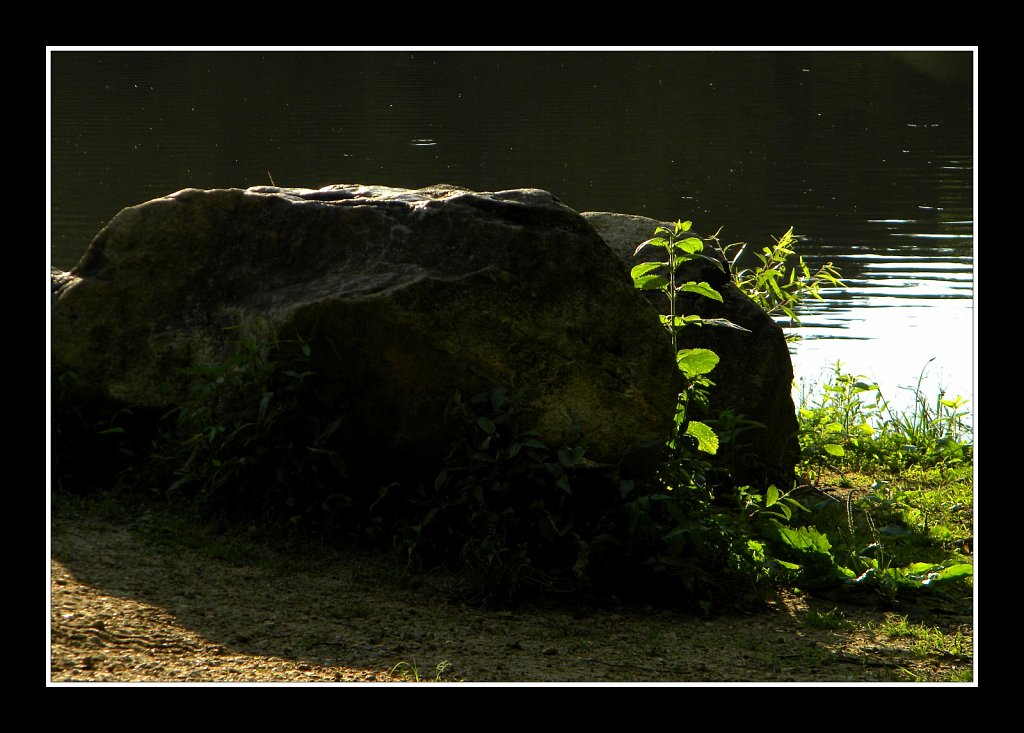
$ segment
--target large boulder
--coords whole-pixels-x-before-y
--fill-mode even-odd
[[[705,254],[717,258],[722,266],[701,259],[688,263],[681,269],[681,281],[707,281],[723,296],[723,303],[698,295],[683,295],[680,312],[711,318],[723,318],[746,329],[742,331],[725,327],[687,327],[679,333],[679,348],[707,348],[719,355],[720,361],[709,376],[715,384],[710,396],[710,406],[720,437],[725,439],[718,461],[732,472],[737,481],[757,485],[770,481],[785,489],[791,485],[800,453],[796,412],[792,397],[793,370],[789,350],[781,327],[732,283],[727,264],[721,254],[707,247]],[[644,217],[607,212],[585,212],[581,215],[591,224],[629,269],[640,262],[662,260],[666,254],[662,248],[646,247],[634,257],[637,245],[653,236],[657,226],[673,229],[673,224]],[[762,427],[734,423],[722,416],[723,411],[760,423]],[[650,301],[660,309],[665,309],[665,295],[652,291]]]
[[[577,427],[593,463],[618,465],[641,476],[653,473],[671,427],[679,381],[671,350],[654,310],[633,287],[618,258],[580,215],[544,191],[529,189],[481,193],[441,185],[419,190],[335,184],[318,190],[270,187],[216,190],[188,189],[122,210],[99,234],[71,273],[53,272],[52,355],[54,375],[73,371],[90,398],[141,408],[166,409],[185,393],[181,368],[224,353],[237,328],[261,327],[282,339],[302,338],[310,343],[320,406],[342,417],[334,445],[348,460],[385,474],[404,465],[434,468],[450,448],[452,429],[443,418],[456,393],[465,396],[499,386],[524,389],[532,426],[552,445],[570,438]]]

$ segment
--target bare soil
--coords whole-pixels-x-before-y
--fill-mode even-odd
[[[383,683],[417,681],[480,683],[909,682],[963,679],[973,667],[972,616],[910,609],[910,618],[966,640],[958,651],[925,653],[911,638],[891,638],[878,629],[888,613],[877,605],[857,605],[793,594],[780,595],[763,614],[705,618],[642,606],[585,607],[548,604],[494,612],[451,602],[442,576],[405,575],[389,558],[335,552],[280,556],[260,552],[250,559],[210,546],[192,549],[157,539],[139,522],[113,517],[87,501],[52,512],[49,615],[50,683]],[[841,628],[827,628],[830,618]]]

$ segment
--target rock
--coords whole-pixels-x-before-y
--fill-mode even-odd
[[[54,376],[73,371],[93,395],[122,405],[164,409],[181,397],[186,387],[180,368],[224,353],[237,328],[268,330],[283,339],[300,337],[310,342],[320,407],[343,418],[333,440],[349,461],[385,474],[404,466],[433,466],[444,459],[453,435],[444,415],[456,392],[466,396],[498,386],[525,389],[533,425],[551,445],[558,444],[579,427],[591,462],[622,466],[639,476],[652,474],[671,426],[679,382],[670,348],[653,310],[631,283],[620,262],[583,218],[546,192],[532,189],[479,193],[442,185],[418,190],[342,184],[314,190],[262,186],[248,189],[186,190],[122,210],[99,234],[71,273],[53,272],[52,353]]]
[[[759,486],[766,481],[777,484],[783,490],[791,487],[800,453],[796,412],[792,397],[793,372],[791,359],[783,331],[764,311],[732,284],[726,267],[720,268],[707,261],[695,261],[682,268],[683,281],[706,281],[722,294],[723,304],[698,295],[687,295],[681,298],[681,312],[712,318],[724,318],[747,329],[750,333],[722,327],[684,328],[679,335],[679,348],[709,348],[719,355],[720,362],[709,376],[715,384],[710,397],[712,417],[718,419],[725,410],[763,424],[765,428],[753,428],[738,435],[736,445],[724,444],[717,461],[733,471],[738,482]],[[658,226],[673,228],[673,224],[638,216],[604,212],[585,212],[581,215],[593,226],[629,269],[640,262],[661,260],[663,249],[647,247],[634,257],[634,252],[638,244],[652,237]],[[661,310],[668,312],[663,294],[652,292],[649,299]],[[728,439],[730,431],[724,422],[715,425],[720,438]],[[706,250],[705,254],[716,256],[725,264],[720,254]]]

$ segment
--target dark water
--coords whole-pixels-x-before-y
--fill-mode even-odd
[[[315,187],[342,182],[418,187],[443,182],[485,191],[529,186],[546,189],[577,210],[610,210],[665,219],[690,218],[699,232],[723,228],[723,242],[746,241],[761,246],[793,225],[808,263],[836,262],[850,286],[805,309],[802,341],[793,350],[798,378],[813,381],[833,361],[878,380],[894,399],[924,368],[952,392],[972,399],[974,283],[974,118],[972,53],[808,52],[58,52],[51,55],[51,263],[69,269],[102,225],[122,208],[187,187],[244,187],[263,184]]]

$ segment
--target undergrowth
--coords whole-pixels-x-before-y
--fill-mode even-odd
[[[812,398],[805,395],[799,410],[803,456],[801,466],[810,520],[831,538],[830,554],[848,578],[844,587],[871,590],[892,605],[912,594],[926,594],[934,602],[946,601],[959,608],[970,594],[973,571],[974,504],[972,435],[963,397],[950,398],[942,391],[931,401],[922,392],[923,371],[912,389],[914,407],[909,411],[896,411],[878,387],[861,375],[846,373],[837,363],[831,380]]]
[[[739,417],[702,420],[719,355],[707,349],[680,349],[675,356],[684,384],[662,468],[655,480],[644,482],[588,460],[586,436],[578,431],[560,444],[549,444],[532,427],[528,385],[497,385],[476,395],[453,394],[445,420],[455,427],[444,466],[427,477],[397,480],[384,468],[376,475],[355,474],[347,460],[345,415],[317,399],[316,339],[282,338],[267,330],[235,334],[230,351],[195,365],[182,374],[189,388],[148,432],[134,427],[131,413],[85,414],[69,400],[56,399],[54,489],[71,489],[85,484],[79,456],[102,450],[105,469],[92,483],[105,481],[185,509],[203,520],[270,530],[299,539],[354,540],[393,551],[408,568],[448,567],[459,575],[462,600],[499,606],[535,596],[665,600],[710,613],[731,608],[755,609],[779,585],[814,591],[868,593],[894,608],[909,595],[954,604],[971,590],[973,527],[972,439],[963,398],[925,399],[918,388],[913,412],[895,412],[875,384],[839,369],[817,395],[806,395],[799,409],[802,480],[788,485],[721,487],[708,458],[720,451],[727,457],[738,434],[752,426]],[[679,312],[677,297],[682,292],[722,300],[706,282],[683,281],[680,266],[697,258],[723,261],[705,254],[705,241],[722,253],[716,236],[702,241],[682,221],[640,245],[664,249],[665,260],[633,268],[638,288],[661,292],[670,302],[663,324],[674,345],[678,330],[698,326],[737,328],[734,324]],[[734,283],[767,310],[795,317],[800,298],[819,297],[818,287],[842,285],[830,264],[812,273],[800,258],[794,266],[792,229],[760,254],[760,267],[732,274]],[[54,387],[72,386],[74,374],[60,375]]]

